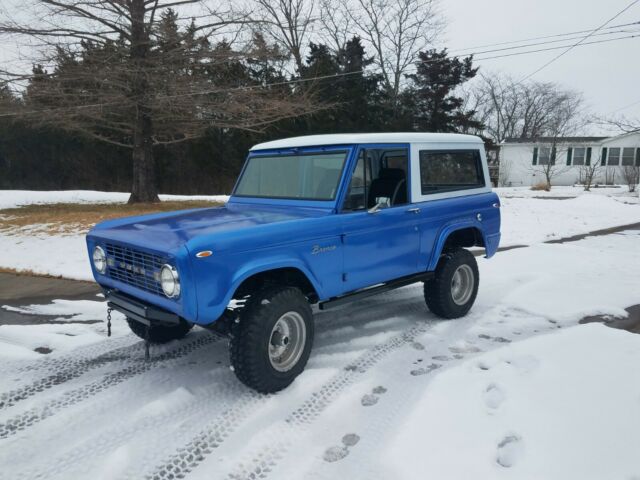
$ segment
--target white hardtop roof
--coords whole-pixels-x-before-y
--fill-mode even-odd
[[[386,143],[479,143],[483,143],[481,138],[471,135],[444,133],[424,133],[410,132],[408,133],[385,133],[339,134],[314,135],[306,136],[294,137],[257,144],[250,149],[255,150],[294,148],[317,146],[357,144]]]

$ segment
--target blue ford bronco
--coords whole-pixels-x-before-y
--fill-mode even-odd
[[[484,147],[479,137],[455,134],[383,133],[304,136],[263,143],[252,148],[227,205],[105,221],[94,228],[86,238],[95,280],[103,287],[109,308],[123,312],[132,331],[148,343],[162,343],[184,337],[195,324],[229,336],[231,368],[243,383],[261,392],[275,392],[288,386],[302,371],[310,355],[315,331],[311,304],[322,310],[416,282],[424,282],[424,296],[429,310],[439,317],[451,319],[466,315],[476,298],[479,281],[476,259],[466,248],[483,247],[488,258],[496,252],[500,237],[500,202],[491,189]]]

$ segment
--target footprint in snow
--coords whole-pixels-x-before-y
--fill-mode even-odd
[[[496,461],[499,465],[505,468],[512,468],[523,453],[522,438],[514,434],[506,436],[498,443]]]
[[[353,433],[343,435],[342,440],[342,445],[329,447],[324,453],[323,458],[326,462],[332,463],[341,460],[346,457],[349,453],[349,449],[354,446],[359,442],[360,438],[357,434]]]
[[[492,337],[488,335],[484,334],[480,334],[479,336],[478,334],[478,338],[489,340],[500,343],[509,343],[512,341],[508,339],[503,337]]]
[[[472,345],[469,345],[465,346],[457,346],[449,347],[449,351],[456,354],[469,353],[477,353],[482,351],[481,349]]]
[[[425,349],[424,345],[416,341],[411,344],[412,347],[417,350],[423,350]]]
[[[433,363],[425,367],[413,370],[409,373],[413,376],[419,376],[427,374],[434,370],[439,369],[442,365],[440,364]]]
[[[359,442],[360,438],[357,434],[353,433],[343,435],[342,442],[345,447],[350,447],[354,446]]]
[[[487,363],[484,361],[480,360],[477,364],[477,365],[480,370],[487,371],[491,368],[491,365]]]
[[[433,360],[442,361],[450,361],[451,359],[451,357],[444,355],[437,355],[432,357]]]
[[[361,404],[366,407],[371,406],[377,404],[379,399],[377,395],[371,394],[367,394],[363,396],[361,400]]]
[[[366,407],[374,405],[378,403],[379,396],[383,394],[388,390],[382,386],[378,386],[373,389],[371,394],[367,394],[363,396],[361,400],[361,404]]]
[[[484,400],[486,405],[491,409],[496,409],[500,407],[506,398],[504,391],[498,385],[494,384],[490,384],[486,389],[484,395]]]
[[[341,460],[347,456],[349,452],[348,448],[343,446],[334,446],[327,449],[323,455],[323,459],[327,462],[332,463]]]

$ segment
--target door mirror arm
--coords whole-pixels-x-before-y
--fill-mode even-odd
[[[386,206],[386,203],[379,203],[377,204],[366,211],[370,214],[374,214],[379,213],[382,208],[382,207]]]

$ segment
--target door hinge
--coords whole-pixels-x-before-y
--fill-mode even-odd
[[[340,240],[343,245],[345,242],[345,236],[347,235],[343,234],[340,234]]]
[[[342,281],[345,282],[347,281],[347,275],[348,274],[344,273],[342,275]]]

